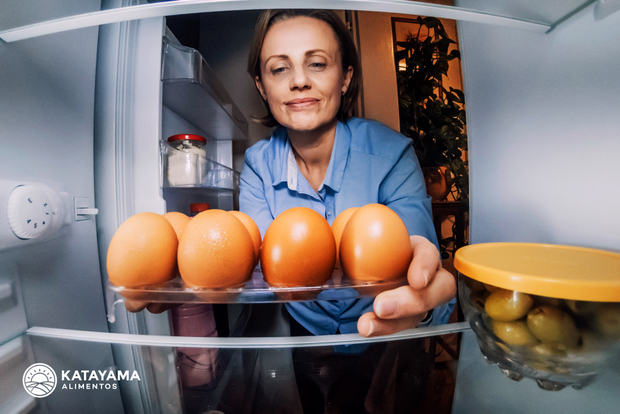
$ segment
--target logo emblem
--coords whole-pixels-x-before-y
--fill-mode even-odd
[[[57,386],[57,377],[55,372],[49,365],[41,363],[35,363],[29,367],[25,372],[22,379],[24,388],[28,394],[36,398],[42,398],[51,394]]]

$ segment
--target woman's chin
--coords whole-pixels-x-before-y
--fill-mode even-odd
[[[289,117],[289,121],[284,123],[280,122],[287,130],[302,133],[315,132],[319,133],[331,128],[335,128],[337,122],[335,117],[330,120],[317,119],[317,117],[302,117],[298,116],[296,117]]]

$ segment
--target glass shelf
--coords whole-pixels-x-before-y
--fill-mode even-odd
[[[491,2],[484,0],[470,0],[458,2],[456,7],[422,1],[384,0],[339,0],[328,3],[296,0],[287,3],[287,7],[324,8],[386,12],[428,16],[504,26],[539,32],[545,32],[594,3],[594,13],[598,16],[604,17],[614,12],[618,6],[614,3],[594,0],[557,0],[542,2],[534,0],[516,0],[500,2]],[[195,0],[191,2],[159,2],[134,5],[97,11],[60,9],[52,11],[45,16],[39,14],[23,17],[14,13],[6,13],[11,18],[0,19],[0,38],[6,42],[12,42],[44,35],[82,28],[130,20],[193,13],[215,12],[237,10],[251,10],[274,7],[273,2],[262,0],[240,0],[233,2],[226,0]]]
[[[126,288],[108,284],[108,289],[122,298],[155,303],[272,303],[298,301],[350,299],[375,296],[380,292],[398,287],[407,284],[406,278],[383,282],[371,283],[364,283],[351,280],[343,276],[341,270],[336,269],[332,277],[325,285],[304,287],[271,287],[264,280],[261,271],[257,269],[253,272],[252,279],[243,285],[226,288],[210,289],[193,288],[186,285],[180,276],[163,284],[136,288]]]

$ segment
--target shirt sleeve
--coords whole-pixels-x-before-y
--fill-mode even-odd
[[[379,189],[379,198],[381,203],[386,205],[396,212],[402,219],[411,235],[420,235],[427,238],[439,248],[432,218],[432,204],[431,199],[427,194],[423,174],[412,145],[407,145],[400,154],[392,168],[383,179]]]
[[[239,210],[249,215],[255,222],[259,229],[263,238],[268,227],[273,220],[273,216],[270,210],[265,196],[264,183],[262,178],[257,171],[255,167],[254,168],[246,151],[244,166],[241,173],[240,180]]]

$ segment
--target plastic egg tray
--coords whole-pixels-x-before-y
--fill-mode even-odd
[[[276,287],[270,286],[263,280],[263,276],[260,270],[256,269],[251,280],[240,286],[210,289],[188,287],[179,276],[172,280],[163,284],[132,288],[127,288],[109,284],[108,288],[126,299],[159,303],[266,303],[300,301],[353,299],[363,297],[372,297],[386,290],[394,289],[407,283],[406,277],[389,281],[372,283],[356,281],[346,278],[339,269],[335,270],[332,277],[326,284],[319,286],[287,287]]]

